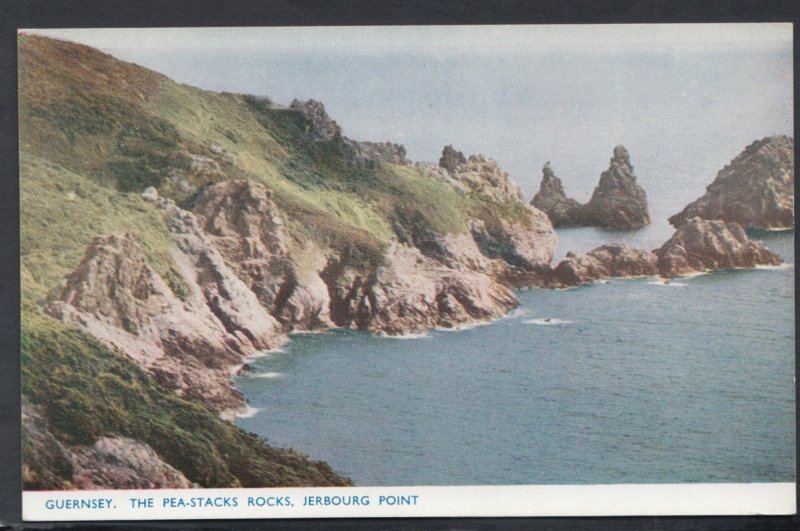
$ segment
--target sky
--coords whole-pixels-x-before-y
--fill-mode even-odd
[[[366,27],[94,29],[27,30],[94,46],[117,57],[162,72],[177,81],[210,90],[258,94],[287,106],[293,98],[321,100],[347,136],[358,140],[391,141],[404,144],[411,159],[435,162],[447,143],[468,154],[480,152],[497,160],[530,197],[538,188],[542,165],[548,160],[571,196],[586,201],[617,144],[626,145],[639,180],[651,198],[651,215],[669,215],[703,192],[719,170],[752,141],[772,134],[793,134],[792,31],[791,24],[695,24],[683,25],[442,26]]]

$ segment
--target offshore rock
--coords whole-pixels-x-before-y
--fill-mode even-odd
[[[790,228],[794,226],[794,172],[793,139],[785,136],[772,136],[754,142],[717,173],[715,180],[708,186],[704,195],[685,207],[683,211],[669,218],[671,224],[679,228],[693,217],[736,222],[747,228],[776,229]]]
[[[629,157],[628,151],[622,145],[615,146],[609,169],[602,173],[600,180],[590,200],[586,205],[588,222],[590,225],[609,228],[638,228],[650,223],[645,192],[637,183]]]
[[[557,281],[566,286],[572,286],[602,279],[620,277],[654,276],[658,274],[657,256],[653,253],[636,248],[629,245],[604,245],[593,250],[586,254],[581,255],[570,252],[555,268],[553,274]]]
[[[561,180],[554,173],[548,161],[542,169],[543,175],[539,190],[533,198],[530,204],[545,213],[556,227],[584,225],[584,206],[574,199],[566,197]]]
[[[653,252],[658,256],[659,274],[667,278],[692,273],[719,269],[750,268],[760,265],[779,265],[781,261],[780,257],[766,248],[762,243],[750,240],[742,226],[735,222],[709,221],[696,217],[689,220],[660,248]]]
[[[594,226],[608,228],[626,229],[639,228],[650,223],[646,195],[645,191],[637,184],[628,152],[623,145],[615,146],[608,170],[603,172],[589,202],[583,205],[565,195],[561,182],[554,174],[548,163],[543,167],[543,177],[539,191],[534,197],[531,204],[544,211],[550,218],[556,227],[569,226]]]
[[[763,265],[776,266],[781,263],[780,257],[768,250],[762,243],[750,240],[741,225],[733,222],[709,221],[694,217],[682,227],[660,248],[650,252],[626,245],[607,245],[599,247],[586,254],[569,253],[553,270],[554,286],[574,286],[603,279],[645,276],[661,276],[666,278],[721,269],[750,268]]]

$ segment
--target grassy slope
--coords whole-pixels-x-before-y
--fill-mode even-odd
[[[468,217],[516,219],[527,214],[520,206],[497,205],[476,197],[459,195],[452,187],[408,167],[388,164],[368,171],[346,164],[342,141],[315,142],[307,119],[296,113],[271,105],[265,98],[213,93],[175,83],[161,75],[80,45],[25,35],[19,37],[21,185],[21,242],[24,392],[34,404],[43,405],[57,435],[65,441],[90,442],[100,434],[117,433],[139,438],[151,444],[166,460],[203,485],[265,485],[282,477],[283,484],[313,480],[318,472],[268,448],[201,407],[187,403],[162,390],[137,367],[82,334],[38,313],[35,305],[77,265],[90,239],[97,234],[132,231],[142,244],[151,266],[180,294],[184,284],[173,271],[167,232],[157,213],[137,195],[148,186],[158,186],[160,193],[188,206],[193,198],[175,185],[175,174],[199,188],[225,178],[252,179],[266,184],[286,214],[289,233],[300,242],[310,239],[347,252],[354,264],[369,268],[381,262],[382,251],[392,237],[408,240],[404,225],[409,220],[439,234],[465,231]],[[215,160],[221,172],[197,172],[191,166],[192,155]]]

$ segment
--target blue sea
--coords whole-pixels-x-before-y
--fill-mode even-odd
[[[431,331],[423,336],[403,339],[377,337],[361,332],[338,330],[317,334],[294,335],[284,349],[253,361],[254,375],[236,379],[251,406],[251,415],[238,420],[239,426],[264,436],[271,444],[292,447],[324,461],[360,485],[459,485],[715,482],[782,482],[795,480],[794,266],[717,272],[662,283],[653,278],[618,280],[565,290],[531,290],[519,292],[520,306],[505,318],[481,326],[455,331]],[[663,242],[671,230],[662,222],[641,231],[621,232],[587,229],[560,230],[559,255],[570,249],[585,250],[605,241],[629,241],[647,247],[650,240]],[[794,233],[751,233],[792,264]]]

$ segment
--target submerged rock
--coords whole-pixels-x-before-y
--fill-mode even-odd
[[[747,228],[778,229],[794,227],[794,173],[793,140],[785,136],[774,136],[762,139],[751,144],[719,172],[713,182],[708,186],[704,195],[685,207],[683,211],[669,218],[669,222],[679,228],[693,217],[736,222]]]
[[[638,228],[650,223],[646,195],[645,191],[637,184],[628,152],[623,145],[615,146],[608,170],[604,171],[588,203],[581,204],[565,195],[561,182],[554,174],[548,162],[543,169],[543,177],[539,190],[530,203],[545,212],[556,227],[569,226],[592,226],[625,229]]]

